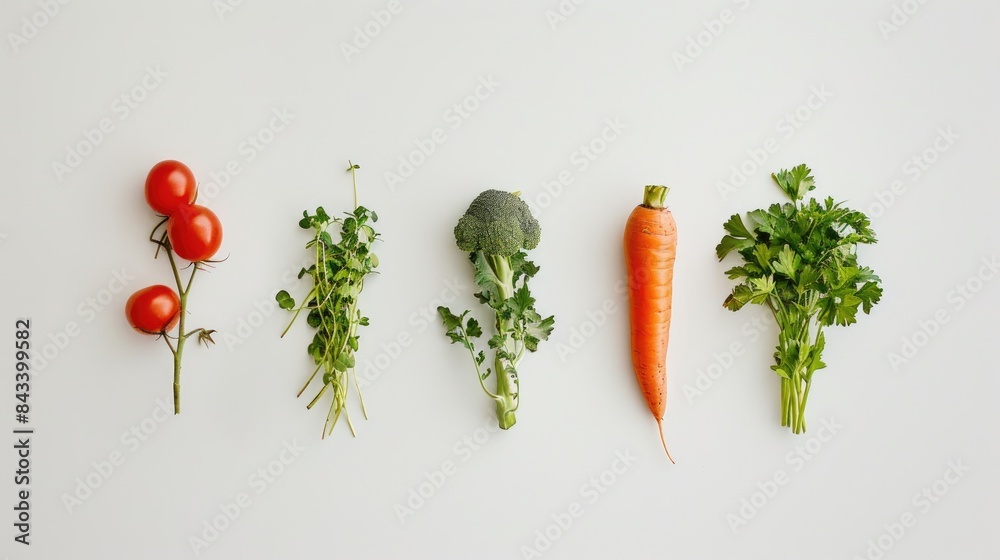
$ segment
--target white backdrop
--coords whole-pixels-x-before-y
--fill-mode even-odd
[[[16,318],[30,318],[36,358],[32,383],[31,546],[15,543],[11,508],[2,553],[11,558],[605,558],[983,558],[997,556],[996,321],[1000,282],[984,264],[998,254],[996,179],[999,9],[995,2],[841,1],[598,2],[286,1],[71,2],[15,0],[0,6],[1,131],[0,257],[3,261],[2,332],[12,343]],[[733,314],[720,307],[731,285],[713,254],[727,216],[781,200],[767,174],[805,161],[814,168],[818,191],[871,213],[880,242],[860,254],[885,280],[884,301],[855,326],[828,332],[827,369],[817,374],[803,437],[779,427],[778,379],[769,369],[777,329],[755,308]],[[495,421],[462,349],[449,345],[432,311],[443,298],[462,308],[474,306],[471,270],[452,240],[452,226],[476,192],[490,187],[520,190],[538,208],[544,236],[533,257],[543,268],[532,284],[539,310],[558,317],[553,338],[522,363],[523,404],[513,431],[486,431]],[[352,203],[347,159],[360,163],[361,201],[379,212],[381,275],[367,284],[362,303],[373,324],[363,331],[360,354],[370,421],[351,403],[357,439],[343,425],[321,443],[322,414],[293,397],[310,370],[304,323],[279,340],[288,315],[270,306],[276,290],[305,291],[285,279],[308,257],[297,221],[304,208],[344,209]],[[218,329],[216,348],[188,347],[183,374],[183,414],[174,418],[157,410],[170,399],[170,355],[162,343],[132,332],[121,313],[129,292],[171,278],[146,236],[156,220],[142,198],[142,182],[151,164],[169,157],[187,162],[201,182],[202,200],[223,219],[227,261],[197,280],[190,300],[192,324]],[[665,183],[679,229],[666,434],[677,464],[668,464],[630,368],[620,232],[646,183]],[[7,350],[1,414],[14,429],[13,343]],[[0,458],[4,504],[14,505],[14,439]]]

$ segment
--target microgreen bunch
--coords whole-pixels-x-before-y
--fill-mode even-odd
[[[300,396],[321,371],[322,386],[307,407],[311,409],[328,390],[333,394],[323,430],[323,437],[330,434],[343,411],[352,434],[356,433],[346,406],[349,385],[348,372],[353,374],[365,419],[367,414],[355,371],[355,353],[359,347],[358,327],[370,324],[357,306],[366,278],[378,265],[378,258],[370,249],[380,236],[371,225],[378,220],[377,213],[357,204],[356,170],[361,167],[352,163],[349,170],[353,174],[355,190],[355,209],[341,217],[332,217],[320,206],[312,215],[306,210],[298,224],[302,229],[311,230],[313,237],[305,246],[314,253],[314,264],[300,271],[299,278],[309,276],[313,286],[299,306],[285,289],[276,294],[276,301],[281,308],[295,312],[282,336],[285,335],[303,310],[307,310],[306,323],[316,331],[307,351],[317,365],[300,392]]]

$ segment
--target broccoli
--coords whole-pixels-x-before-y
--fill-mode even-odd
[[[543,318],[534,308],[535,301],[526,283],[540,268],[527,259],[526,251],[538,246],[540,238],[540,226],[518,194],[492,189],[483,192],[475,198],[454,229],[458,249],[468,252],[475,271],[475,281],[481,290],[474,296],[494,311],[495,334],[488,339],[488,347],[494,351],[493,367],[481,368],[486,360],[486,352],[476,349],[474,340],[484,333],[469,309],[457,316],[444,305],[438,308],[449,338],[467,349],[472,356],[482,389],[495,403],[499,426],[506,430],[516,423],[515,413],[519,403],[518,365],[526,351],[535,352],[539,341],[548,339],[554,325],[554,316]],[[496,373],[496,391],[489,391],[484,380]]]

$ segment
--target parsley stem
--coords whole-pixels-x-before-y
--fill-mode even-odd
[[[789,380],[784,377],[779,377],[780,381],[781,391],[781,425],[786,427],[789,426],[789,420],[790,416],[789,411],[789,401],[790,397],[789,392]]]

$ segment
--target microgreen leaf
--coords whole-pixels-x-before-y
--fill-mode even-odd
[[[295,308],[295,301],[286,290],[281,290],[276,294],[275,298],[278,305],[281,309],[289,310]]]

